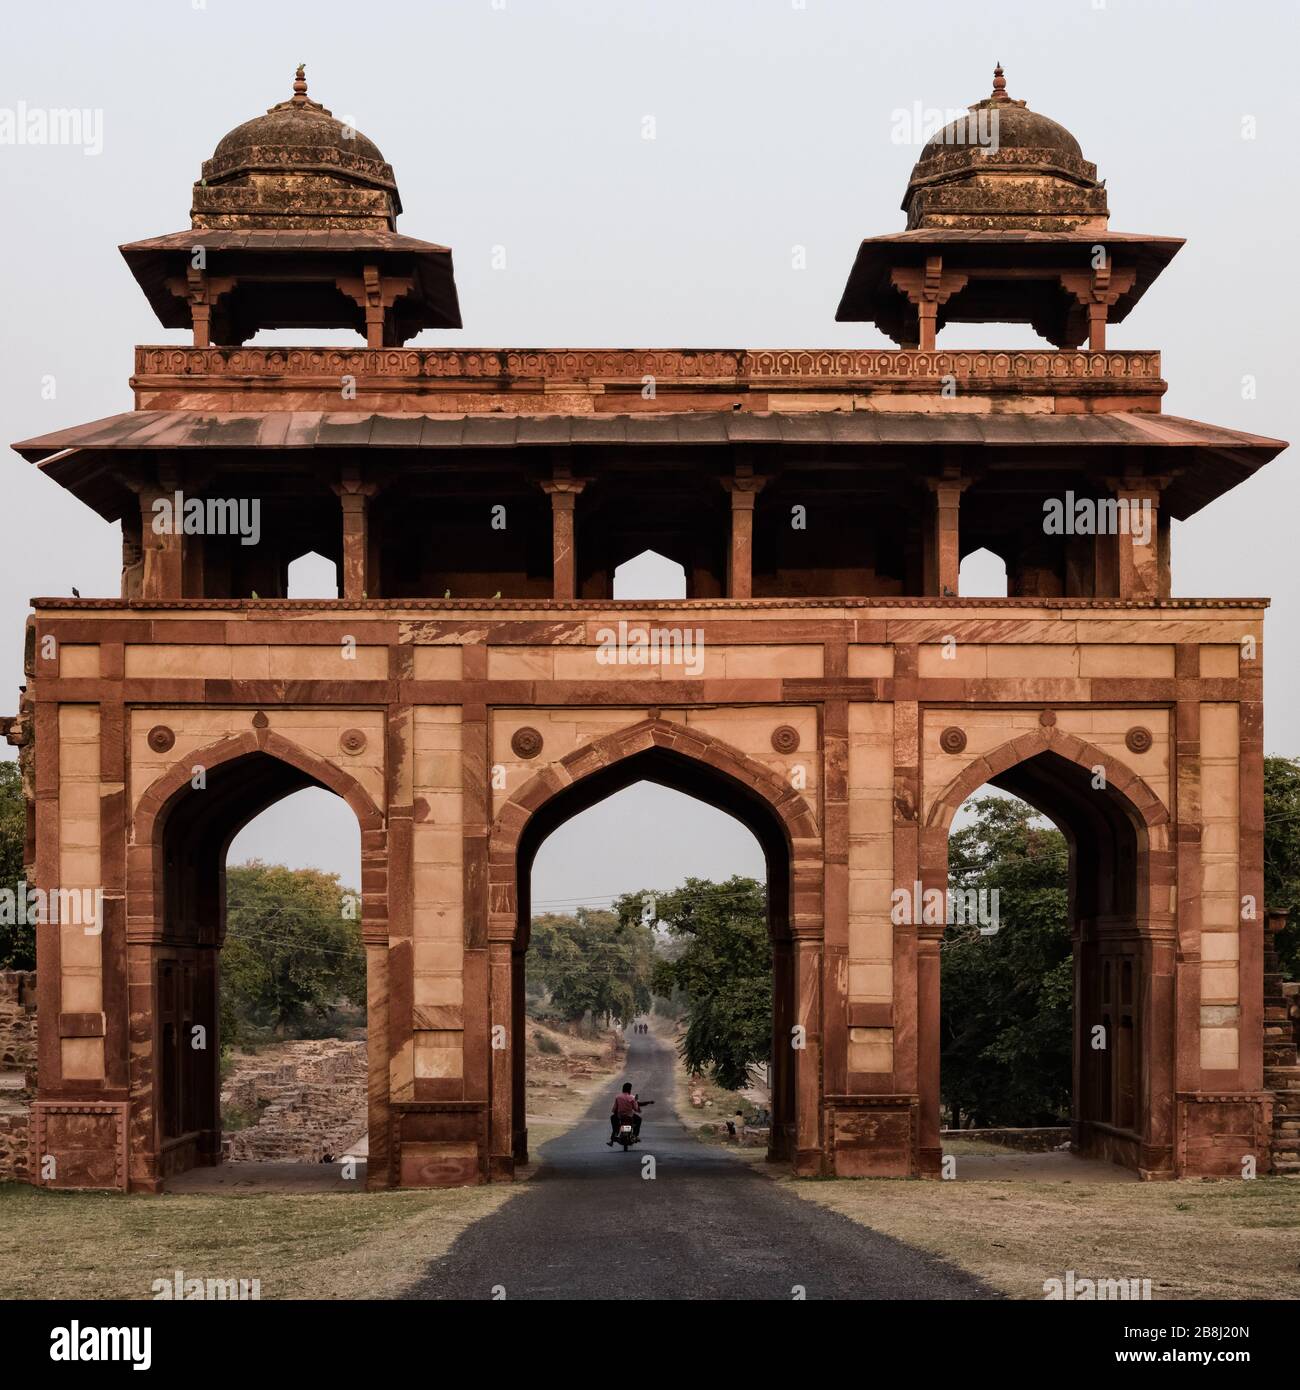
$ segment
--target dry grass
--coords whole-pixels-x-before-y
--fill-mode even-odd
[[[493,1213],[522,1190],[518,1183],[446,1190],[367,1193],[216,1192],[157,1196],[42,1191],[17,1183],[0,1185],[0,1299],[150,1299],[154,1279],[171,1280],[178,1267],[189,1278],[258,1279],[263,1299],[352,1299],[392,1297],[407,1287],[473,1223]],[[591,1041],[560,1035],[560,1054],[529,1054],[530,1077],[564,1082],[530,1090],[530,1137],[534,1147],[563,1132],[584,1114],[594,1093],[618,1065],[608,1037]],[[570,1076],[572,1068],[590,1069],[591,1076]]]
[[[526,1109],[530,1156],[535,1164],[537,1151],[543,1144],[570,1129],[585,1116],[597,1092],[607,1090],[609,1077],[621,1071],[626,1052],[620,1033],[604,1032],[593,1038],[579,1038],[531,1019],[527,1021],[528,1040]],[[557,1052],[543,1052],[537,1047],[538,1037],[545,1037]]]
[[[1017,1180],[997,1181],[795,1180],[783,1166],[766,1165],[760,1170],[798,1197],[843,1214],[864,1226],[939,1255],[1014,1298],[1043,1299],[1043,1282],[1074,1270],[1077,1277],[1150,1278],[1153,1299],[1300,1299],[1300,1180],[1279,1178],[1162,1183]],[[679,1063],[676,1072],[677,1105],[684,1124],[705,1142],[719,1144],[718,1138],[699,1129],[734,1111],[734,1095],[704,1086],[713,1108],[693,1111],[688,1097],[692,1086]],[[956,1139],[945,1142],[944,1152],[972,1157],[1008,1156],[1006,1148],[984,1141]],[[727,1146],[737,1159],[751,1160],[757,1151]]]
[[[0,1299],[150,1299],[155,1278],[171,1279],[177,1267],[188,1277],[260,1279],[262,1299],[386,1297],[411,1283],[429,1261],[442,1255],[467,1226],[498,1209],[520,1189],[507,1185],[433,1191],[362,1194],[132,1195],[40,1191],[23,1184],[0,1184]]]
[[[936,1253],[976,1275],[1013,1298],[1042,1299],[1044,1279],[1061,1278],[1072,1268],[1079,1277],[1150,1278],[1153,1299],[1300,1299],[1300,1182],[1270,1177],[1251,1181],[1144,1183],[955,1182],[887,1180],[798,1181],[780,1176],[788,1191],[845,1215],[867,1227]]]

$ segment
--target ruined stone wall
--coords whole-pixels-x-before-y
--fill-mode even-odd
[[[334,1157],[365,1155],[367,1048],[364,1040],[323,1039],[295,1041],[269,1047],[260,1055],[238,1057],[222,1089],[223,1115],[232,1107],[259,1114],[256,1122],[223,1137],[223,1161],[251,1161],[320,1162],[326,1152]]]
[[[35,1094],[37,1081],[36,972],[20,971],[0,971],[0,1181],[26,1181],[28,1177],[28,1107]]]

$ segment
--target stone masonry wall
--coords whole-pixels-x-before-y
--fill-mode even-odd
[[[29,1181],[28,1152],[28,1107],[36,1092],[37,1045],[36,1028],[36,974],[28,971],[0,971],[0,1181]]]
[[[324,1039],[296,1041],[270,1046],[257,1056],[239,1056],[222,1089],[223,1109],[233,1106],[258,1113],[257,1122],[224,1136],[223,1159],[228,1162],[250,1161],[319,1162],[324,1154],[364,1156],[366,1128],[366,1041]]]

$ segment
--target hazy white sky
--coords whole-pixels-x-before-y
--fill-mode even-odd
[[[1169,412],[1287,439],[1300,435],[1290,331],[1296,317],[1297,149],[1293,94],[1300,9],[1292,0],[989,0],[905,5],[824,0],[441,0],[437,3],[218,0],[49,1],[7,8],[0,58],[0,109],[79,107],[102,113],[102,149],[0,144],[4,331],[0,338],[0,420],[6,442],[128,409],[132,344],[185,340],[159,327],[115,248],[121,242],[187,228],[190,184],[223,133],[289,95],[294,65],[307,62],[310,93],[375,141],[395,168],[405,208],[400,231],[453,246],[465,329],[415,341],[493,346],[885,346],[870,325],[836,325],[834,310],[860,238],[902,228],[900,201],[919,146],[897,142],[899,113],[963,107],[987,94],[994,61],[1004,62],[1010,94],[1069,127],[1108,183],[1113,229],[1187,236],[1188,244],[1108,345],[1163,350]],[[1175,594],[1269,596],[1266,741],[1270,752],[1300,753],[1300,703],[1293,697],[1300,626],[1294,579],[1295,464],[1288,455],[1173,533]],[[118,592],[119,533],[10,453],[0,488],[6,522],[0,582],[0,711],[16,709],[24,617],[30,596]],[[538,898],[559,901],[742,868],[734,835],[708,810],[666,809],[659,792],[631,791],[584,829],[585,856],[561,855],[558,835],[539,862]],[[345,807],[311,813],[286,803],[252,849],[271,857],[356,871]],[[1032,330],[954,326],[940,340],[952,346],[1031,343]],[[793,247],[805,248],[806,269],[793,269]]]

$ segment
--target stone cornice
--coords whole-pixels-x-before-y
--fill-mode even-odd
[[[1029,597],[997,598],[975,597],[881,597],[805,598],[604,600],[402,598],[351,600],[294,599],[216,599],[126,600],[111,598],[36,597],[28,601],[35,610],[146,612],[175,610],[241,612],[319,612],[336,616],[351,611],[399,612],[404,611],[490,612],[535,611],[593,614],[605,611],[642,614],[663,611],[718,611],[742,614],[752,611],[866,609],[920,610],[929,609],[976,611],[982,609],[1089,611],[1263,610],[1270,606],[1270,598],[1174,598],[1148,599]]]

